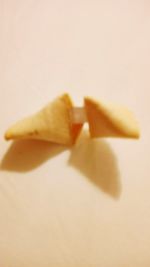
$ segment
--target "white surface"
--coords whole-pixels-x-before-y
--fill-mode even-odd
[[[150,243],[150,143],[149,139],[150,133],[149,119],[150,109],[150,81],[149,77],[150,63],[150,38],[149,34],[150,24],[150,1],[127,1],[67,0],[45,1],[0,0],[0,7],[0,115],[0,155],[1,159],[0,182],[0,266],[7,267],[45,267],[50,266],[67,267],[94,266],[112,267],[117,266],[125,267],[129,266],[144,267],[150,266],[150,257],[149,253]],[[80,140],[76,147],[69,151],[57,146],[26,141],[12,146],[3,140],[3,134],[7,127],[17,120],[35,111],[64,91],[69,91],[77,105],[81,104],[84,95],[90,95],[103,100],[121,103],[130,107],[135,113],[140,123],[142,131],[142,138],[138,141],[110,139],[106,141],[100,140],[91,141],[86,137]]]

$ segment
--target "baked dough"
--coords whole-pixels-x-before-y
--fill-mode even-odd
[[[136,120],[132,112],[130,111],[126,108],[121,106],[109,104],[105,104],[101,102],[98,102],[89,97],[85,97],[84,99],[84,103],[87,115],[87,117],[89,125],[90,134],[92,138],[97,137],[122,137],[135,138],[139,138],[139,128]]]
[[[5,140],[16,139],[39,139],[56,143],[66,145],[72,145],[75,143],[84,123],[87,122],[89,123],[89,128],[90,134],[92,138],[101,137],[120,137],[139,138],[139,129],[137,123],[133,114],[126,108],[117,106],[118,105],[105,104],[101,102],[98,102],[89,97],[84,98],[84,108],[77,108],[73,106],[70,96],[68,94],[64,94],[56,99],[41,110],[35,114],[18,122],[10,128],[8,130],[5,135]]]
[[[82,127],[82,123],[76,124],[72,124],[70,114],[70,110],[73,106],[72,102],[68,94],[65,94],[55,99],[40,111],[35,114],[20,121],[8,129],[8,130],[5,134],[5,140],[16,139],[39,139],[56,143],[66,145],[71,145],[75,142],[78,135]]]

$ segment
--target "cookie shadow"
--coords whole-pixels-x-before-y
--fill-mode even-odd
[[[19,172],[28,172],[38,167],[48,160],[49,160],[66,150],[66,147],[60,145],[54,144],[48,142],[36,140],[19,140],[21,141],[17,141],[13,142],[4,156],[2,160],[0,165],[0,169],[3,170]]]
[[[59,145],[43,141],[35,140],[22,140],[13,142],[4,156],[2,160],[0,165],[0,169],[4,171],[21,172],[23,173],[31,171],[37,168],[43,164],[47,161],[50,160],[66,150],[70,149],[70,154],[68,162],[69,165],[77,170],[84,175],[87,179],[101,190],[116,199],[120,197],[121,191],[121,186],[120,175],[118,167],[116,158],[113,151],[108,143],[102,139],[91,139],[85,131],[79,138],[77,142],[72,148]]]
[[[76,145],[72,148],[68,164],[79,171],[81,173],[92,183],[96,186],[101,190],[116,199],[120,198],[121,190],[121,186],[120,175],[115,155],[113,151],[108,143],[102,139],[91,139],[88,135],[84,133],[84,134],[78,141]]]

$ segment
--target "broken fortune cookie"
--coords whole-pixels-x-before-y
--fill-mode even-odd
[[[16,139],[38,139],[52,142],[65,145],[70,145],[74,143],[78,135],[81,130],[83,124],[81,123],[73,124],[71,120],[70,113],[71,108],[72,110],[73,104],[68,94],[64,94],[56,99],[41,110],[33,115],[26,118],[18,122],[8,129],[8,130],[5,134],[5,140]]]
[[[64,94],[56,99],[41,110],[33,115],[26,118],[18,122],[8,129],[8,130],[5,134],[5,140],[16,139],[38,139],[52,142],[65,145],[73,145],[76,141],[82,129],[83,124],[88,121],[90,134],[92,138],[101,137],[118,137],[139,138],[139,131],[137,123],[132,113],[125,108],[114,105],[107,105],[101,102],[98,102],[88,97],[85,97],[84,102],[84,107],[79,108],[73,106],[71,99],[68,94]]]
[[[90,134],[92,138],[101,137],[110,137],[135,138],[139,138],[140,133],[139,132],[139,128],[136,120],[132,112],[130,111],[126,108],[122,106],[111,104],[106,104],[102,102],[98,102],[88,97],[85,97],[84,102],[85,107],[87,114],[89,125]]]

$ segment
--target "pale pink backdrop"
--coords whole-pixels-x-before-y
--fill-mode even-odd
[[[36,0],[6,0],[0,0],[0,158],[1,162],[0,179],[0,267],[47,267],[51,266],[60,267],[150,267],[150,262],[150,122],[150,16],[150,2],[141,0],[122,1],[118,0],[75,0]],[[41,142],[32,142],[26,141],[15,144],[6,143],[3,138],[3,134],[9,125],[17,120],[37,110],[55,97],[66,91],[70,93],[77,105],[81,105],[84,95],[89,95],[103,100],[121,103],[130,107],[136,115],[139,121],[142,135],[139,141],[112,139],[91,141],[86,136],[81,138],[75,147],[71,150]]]

